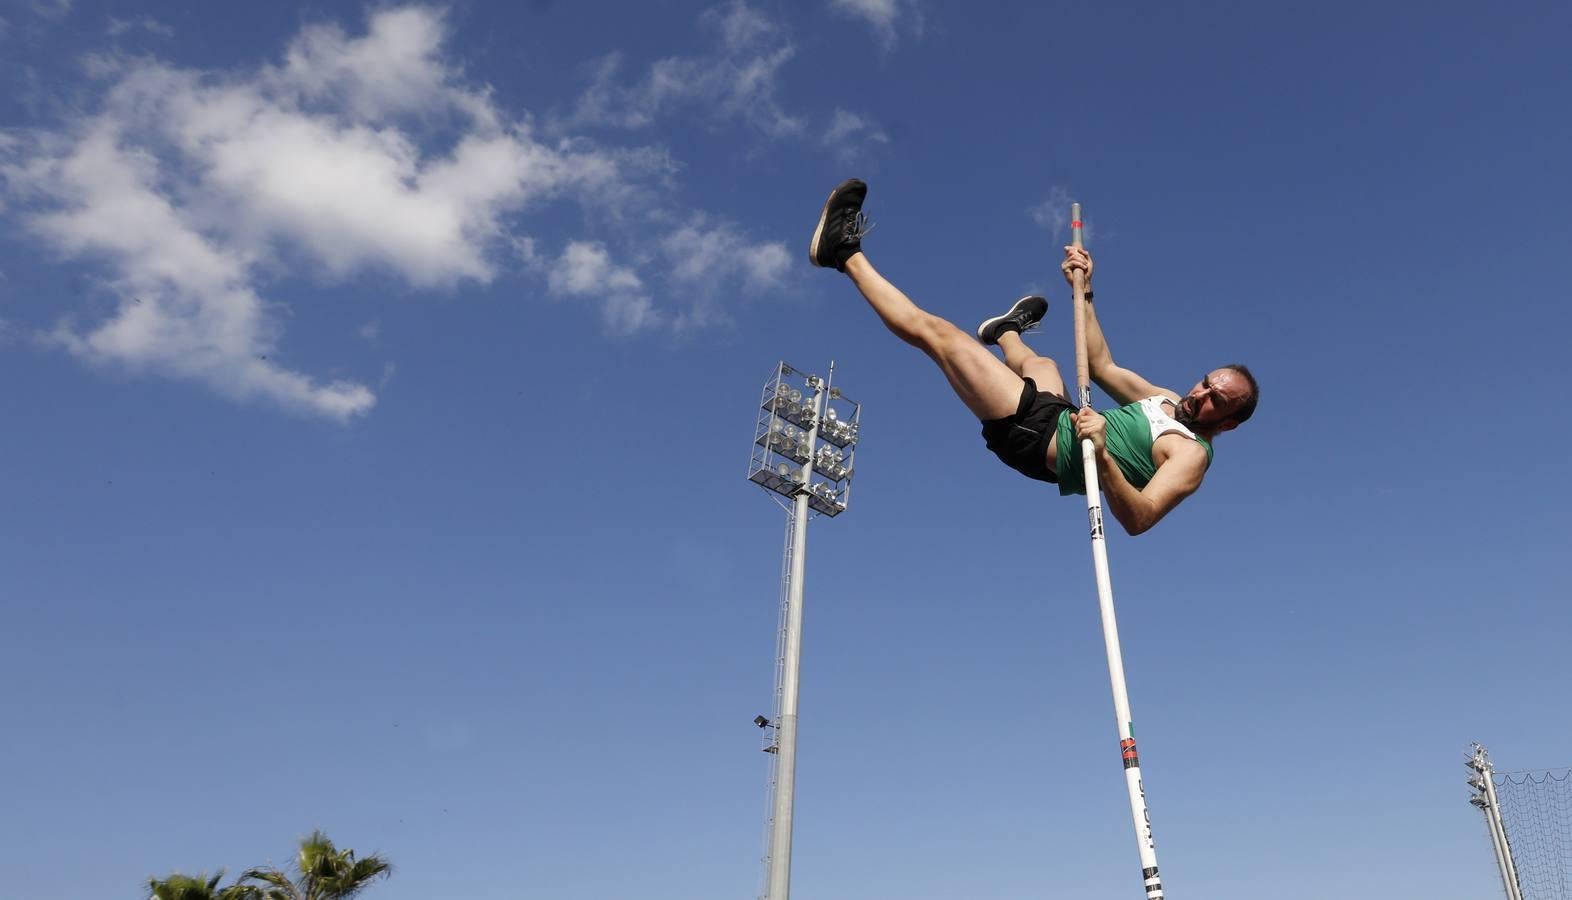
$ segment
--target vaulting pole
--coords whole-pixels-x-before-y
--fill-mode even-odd
[[[1158,870],[1149,812],[1145,799],[1118,635],[1107,557],[1095,447],[1089,439],[1081,441],[1092,550],[1106,651],[1117,721],[1121,756],[1125,772],[1131,812],[1136,834],[1145,890],[1148,900],[1162,900],[1164,895]],[[1085,285],[1083,272],[1075,270],[1073,277],[1074,328],[1076,345],[1076,370],[1080,407],[1091,408],[1090,382],[1086,332]],[[1072,244],[1079,249],[1084,245],[1080,203],[1074,203],[1071,212]]]

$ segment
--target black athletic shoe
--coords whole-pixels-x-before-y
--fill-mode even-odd
[[[984,345],[995,345],[1003,333],[1012,331],[1019,333],[1035,328],[1048,311],[1048,302],[1044,297],[1034,295],[1020,298],[1007,313],[984,320],[977,328],[977,337]]]
[[[859,179],[849,179],[834,189],[825,204],[810,244],[810,261],[816,266],[843,270],[846,261],[860,251],[860,239],[872,229],[861,209],[867,193],[867,185]]]

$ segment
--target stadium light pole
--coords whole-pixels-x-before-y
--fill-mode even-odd
[[[1486,749],[1477,742],[1472,745],[1472,752],[1464,763],[1473,773],[1467,781],[1474,790],[1469,802],[1483,812],[1499,871],[1508,900],[1522,900],[1521,889],[1509,841],[1500,814],[1500,809],[1494,783],[1494,770]]]
[[[861,407],[833,386],[834,362],[830,366],[828,379],[799,371],[781,361],[764,387],[759,404],[748,479],[768,490],[787,513],[787,544],[783,555],[780,616],[775,667],[775,712],[772,720],[759,715],[753,722],[766,732],[764,751],[771,754],[767,793],[765,884],[761,900],[788,900],[793,822],[807,524],[811,513],[834,517],[847,509],[855,448],[859,435]]]

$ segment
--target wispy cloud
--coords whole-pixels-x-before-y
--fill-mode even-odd
[[[593,242],[575,241],[568,244],[559,258],[550,265],[547,275],[549,291],[560,296],[592,297],[600,301],[604,322],[614,333],[626,335],[659,325],[662,317],[655,309],[641,279],[632,268],[615,263],[605,245]]]
[[[1051,187],[1048,198],[1029,208],[1028,212],[1034,222],[1055,236],[1069,237],[1069,214],[1072,201],[1068,188],[1058,185]]]
[[[60,19],[70,14],[74,5],[74,0],[27,0],[26,6],[37,15],[49,19]]]
[[[173,28],[160,22],[151,16],[145,15],[140,17],[129,19],[121,19],[111,16],[107,28],[107,32],[110,37],[119,37],[136,30],[140,30],[152,34],[168,38],[174,37],[175,33]]]
[[[1026,210],[1035,223],[1046,230],[1057,240],[1070,241],[1071,210],[1073,198],[1070,188],[1060,185],[1050,187],[1048,198]],[[1112,239],[1114,233],[1106,228],[1100,231],[1088,221],[1082,227],[1083,239],[1088,245],[1093,243],[1094,234],[1099,235],[1104,242]]]
[[[702,28],[717,38],[715,46],[704,54],[661,58],[643,75],[625,84],[623,54],[615,51],[599,60],[593,68],[591,86],[581,95],[565,123],[571,127],[598,125],[633,129],[647,127],[663,115],[685,107],[697,108],[714,117],[744,121],[771,137],[797,136],[806,128],[803,119],[786,113],[778,98],[782,68],[796,53],[782,25],[742,0],[732,0],[699,16]]]
[[[669,279],[691,299],[689,305],[673,324],[680,329],[698,328],[730,321],[725,300],[736,295],[763,295],[779,288],[789,269],[791,257],[785,245],[779,242],[749,242],[734,228],[724,223],[712,223],[700,218],[672,231],[662,243],[660,250],[668,265]]]
[[[821,138],[821,143],[828,148],[843,162],[850,162],[866,155],[876,145],[889,144],[889,137],[877,123],[866,117],[840,108],[836,108],[829,126]]]
[[[924,27],[924,20],[918,0],[829,0],[829,7],[835,13],[864,21],[871,27],[885,49],[892,49],[901,33],[920,37]]]

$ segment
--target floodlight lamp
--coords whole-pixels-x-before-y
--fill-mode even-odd
[[[1471,797],[1469,802],[1476,807],[1482,810],[1486,809],[1488,806],[1488,801],[1484,796],[1475,795]]]
[[[827,422],[836,422],[838,419],[838,415],[836,411],[833,407],[828,407],[825,415]]]
[[[753,721],[756,726],[762,729],[767,727],[770,721],[765,717],[759,714]]]
[[[799,404],[802,399],[802,392],[795,388],[791,388],[788,395],[790,400],[793,404]]]
[[[782,462],[777,465],[776,469],[777,475],[783,479],[789,479],[791,470],[788,464],[784,462]]]

